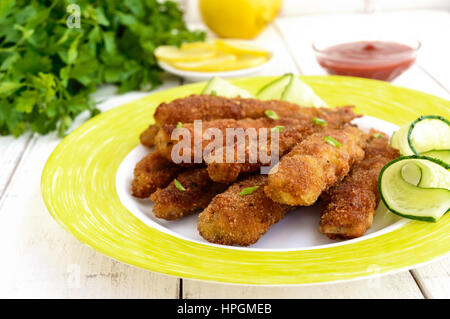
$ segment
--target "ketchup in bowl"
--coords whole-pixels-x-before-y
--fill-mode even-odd
[[[385,41],[359,41],[355,42],[343,43],[330,46],[320,50],[313,46],[316,52],[316,56],[319,63],[330,74],[362,77],[387,81],[391,81],[402,73],[407,69],[415,62],[416,54],[419,45],[415,48],[401,43]]]

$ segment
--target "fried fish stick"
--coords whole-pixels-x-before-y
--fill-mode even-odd
[[[171,124],[175,125],[179,122],[184,123],[191,123],[195,120],[209,121],[219,119],[227,119],[260,118],[265,116],[265,110],[271,110],[277,113],[281,117],[309,118],[316,117],[328,120],[334,115],[334,109],[306,107],[299,107],[298,105],[282,101],[262,101],[254,99],[236,98],[227,98],[218,96],[204,95],[191,95],[186,97],[177,99],[167,103],[163,103],[159,105],[154,114],[155,124],[150,126],[147,130],[142,133],[141,142],[145,145],[150,146],[154,145],[152,140],[156,134],[156,128],[159,128],[166,124]],[[351,106],[340,108],[340,116],[348,116],[348,121],[355,117]]]
[[[253,140],[254,148],[250,148],[251,142],[247,139],[243,148],[244,152],[243,156],[244,160],[238,161],[239,144],[222,148],[221,153],[223,154],[222,158],[216,159],[215,153],[210,154],[206,159],[208,173],[211,179],[217,182],[224,183],[231,183],[235,181],[240,174],[256,172],[263,166],[269,166],[271,153],[272,143],[271,137],[269,134],[267,143],[264,145],[260,145],[257,140]],[[279,134],[278,143],[278,156],[281,157],[306,137],[316,131],[311,121],[302,125],[284,128]],[[234,161],[226,161],[226,154],[230,152],[231,148],[234,155]],[[250,156],[252,152],[256,153],[256,161],[250,161]],[[260,157],[260,153],[265,154],[266,159]],[[323,127],[317,127],[319,130]]]
[[[264,101],[248,98],[227,98],[219,96],[205,95],[191,95],[186,97],[177,99],[170,102],[160,104],[156,110],[154,116],[156,124],[159,126],[166,124],[191,123],[195,120],[200,120],[207,121],[226,118],[230,119],[257,118],[265,117],[265,110],[271,110],[277,113],[279,117],[291,117],[302,118],[306,117],[310,118],[315,117],[319,117],[328,120],[333,113],[333,109],[324,108],[304,107],[289,102],[276,100],[268,101]],[[352,107],[345,107],[349,116],[353,117]]]
[[[352,165],[357,162],[361,161],[364,156],[364,149],[368,135],[355,127],[349,126],[341,130],[329,130],[311,135],[297,145],[286,155],[281,160],[270,172],[268,186],[265,187],[265,193],[273,200],[277,202],[291,205],[308,206],[314,204],[321,193],[337,182],[341,181],[348,173]]]
[[[179,174],[177,178],[180,184],[184,187],[184,191],[176,187],[175,183],[171,182],[165,189],[159,189],[150,196],[151,199],[155,204],[153,208],[153,212],[156,217],[168,220],[174,220],[201,210],[209,204],[213,197],[226,189],[227,185],[216,183],[210,179],[205,168],[200,168],[196,169],[190,169]]]
[[[377,185],[379,173],[384,165],[399,156],[399,152],[388,144],[389,140],[386,135],[376,135],[371,137],[365,150],[365,157],[361,162],[353,166],[349,175],[340,182],[321,195],[321,206],[322,210],[319,231],[332,239],[341,238],[349,239],[362,236],[371,226],[373,221],[373,217],[380,200]]]
[[[221,145],[224,146],[226,142],[226,132],[227,128],[231,128],[235,129],[242,128],[244,131],[249,128],[254,128],[257,130],[260,128],[272,128],[279,125],[286,126],[294,126],[302,124],[304,120],[289,118],[281,118],[274,120],[267,118],[261,118],[257,119],[244,119],[240,120],[228,119],[224,119],[202,122],[202,130],[194,131],[194,123],[183,124],[183,128],[188,130],[190,139],[186,143],[190,146],[185,151],[189,152],[190,161],[192,164],[194,157],[194,142],[196,137],[201,142],[200,149],[202,155],[204,148],[214,140],[215,136],[212,136],[211,140],[202,138],[207,130],[211,128],[221,132],[223,139]],[[181,137],[178,142],[171,139],[172,132],[176,129],[176,125],[164,125],[159,131],[155,139],[155,146],[160,153],[169,160],[172,160],[172,150],[177,143],[184,142]]]
[[[242,173],[248,173],[257,171],[263,166],[268,166],[272,163],[262,160],[258,157],[256,162],[251,163],[250,158],[250,153],[255,150],[249,147],[251,141],[246,141],[245,150],[245,157],[244,161],[237,161],[238,145],[228,146],[224,147],[222,151],[223,157],[216,160],[213,153],[207,161],[208,172],[212,180],[217,182],[230,183],[234,181]],[[322,131],[329,128],[339,128],[348,123],[349,117],[345,110],[340,110],[343,112],[336,112],[336,115],[330,119],[326,126],[314,123],[312,120],[306,120],[294,126],[283,128],[279,134],[278,143],[278,156],[283,156],[306,137],[314,133]],[[271,135],[268,135],[269,139],[266,145],[261,145],[257,142],[253,141],[257,147],[256,153],[263,153],[270,157],[271,151]],[[230,152],[230,148],[235,155],[235,162],[225,161],[226,154]]]
[[[263,188],[267,185],[267,175],[256,175],[242,181],[234,183],[224,192],[216,196],[204,211],[199,215],[198,224],[198,229],[201,236],[209,242],[226,245],[234,245],[247,246],[255,243],[274,224],[281,220],[288,211],[295,209],[295,207],[274,202],[264,194]],[[241,191],[247,188],[256,186],[259,187],[253,193],[245,195],[240,195]]]
[[[132,195],[139,198],[146,198],[148,197],[159,188],[167,186],[182,169],[182,168],[169,161],[158,153],[154,151],[150,153],[138,162],[134,170],[134,178],[132,182]]]
[[[154,141],[155,137],[159,130],[159,126],[155,124],[151,124],[146,130],[141,133],[140,137],[140,141],[142,145],[149,147],[153,147],[154,145]]]

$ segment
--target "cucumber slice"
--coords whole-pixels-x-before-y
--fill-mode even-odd
[[[434,151],[430,151],[422,153],[423,157],[424,156],[435,158],[440,160],[448,164],[450,164],[450,150],[432,150]]]
[[[381,199],[388,209],[394,213],[403,217],[424,221],[435,222],[444,214],[450,210],[450,166],[443,162],[429,157],[412,155],[413,156],[403,156],[392,161],[385,166],[380,173],[378,182],[378,186]]]
[[[203,94],[219,95],[224,97],[231,98],[239,96],[243,98],[255,98],[252,94],[247,91],[243,89],[233,85],[227,81],[217,77],[213,77],[206,85],[202,93]]]
[[[282,94],[281,99],[282,100],[290,102],[306,107],[329,107],[318,95],[317,96],[311,87],[297,77],[296,76],[292,76],[291,80]]]
[[[294,76],[292,75],[294,74],[286,74],[272,81],[261,88],[257,94],[257,98],[261,100],[280,100],[282,99],[282,95],[285,90],[287,86],[291,81]]]
[[[420,117],[411,123],[401,127],[399,130],[395,132],[391,139],[391,146],[398,149],[402,155],[419,155],[431,151],[450,150],[450,122],[446,119],[440,116],[430,115]]]

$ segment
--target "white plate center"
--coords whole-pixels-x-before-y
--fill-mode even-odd
[[[342,245],[380,235],[401,227],[409,221],[391,213],[380,203],[375,216],[373,225],[364,236],[356,239],[344,241],[332,240],[318,232],[320,213],[317,205],[309,207],[304,207],[288,213],[284,219],[271,227],[267,233],[255,244],[249,247],[229,247],[236,249],[271,250],[293,250],[323,248],[332,245]],[[116,186],[119,197],[123,205],[136,217],[149,226],[177,237],[196,242],[216,246],[203,239],[197,231],[197,214],[185,217],[179,220],[171,221],[156,218],[152,212],[153,203],[148,199],[138,199],[132,196],[130,191],[134,168],[137,162],[149,153],[149,148],[139,145],[129,153],[119,167],[116,177]],[[367,116],[352,121],[367,132],[372,127],[391,135],[398,127],[388,122]]]

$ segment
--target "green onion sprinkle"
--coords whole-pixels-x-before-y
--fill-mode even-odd
[[[343,145],[338,141],[332,137],[330,136],[326,136],[322,139],[324,139],[324,141],[330,145],[334,146],[339,148],[340,147]]]
[[[239,196],[243,196],[251,194],[257,190],[260,186],[254,186],[252,187],[248,187],[243,189],[239,194]]]
[[[180,182],[175,178],[174,181],[175,186],[178,190],[182,191],[186,191],[186,190]]]

